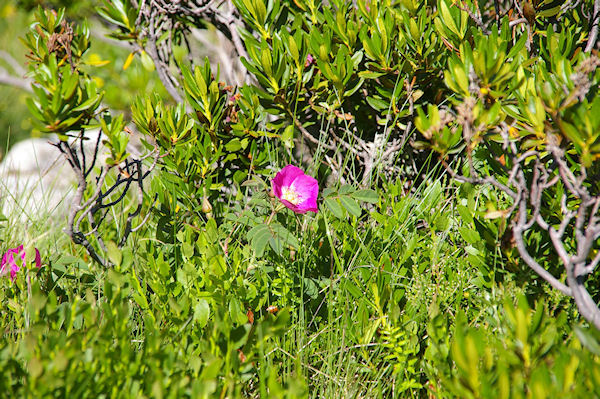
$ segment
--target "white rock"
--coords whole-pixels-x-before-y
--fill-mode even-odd
[[[25,222],[29,220],[37,220],[51,215],[55,216],[64,215],[68,202],[74,191],[75,174],[56,147],[50,144],[50,139],[28,139],[15,144],[6,155],[0,166],[0,211],[11,221]]]
[[[76,176],[63,154],[52,143],[59,141],[55,135],[47,138],[27,139],[16,144],[12,147],[0,164],[0,212],[11,221],[24,222],[47,218],[49,223],[65,223],[67,212],[76,188]],[[84,149],[86,153],[87,168],[94,157],[94,148],[98,140],[99,130],[85,132],[88,139],[84,141]],[[128,151],[135,157],[139,156],[141,148],[139,141],[139,135],[135,134],[128,146]],[[107,156],[107,151],[100,138],[100,147],[97,153],[96,166],[102,165]]]

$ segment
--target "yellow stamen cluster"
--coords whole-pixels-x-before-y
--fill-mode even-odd
[[[281,198],[295,205],[297,205],[300,201],[300,197],[297,192],[296,192],[292,186],[287,186],[289,187],[282,187],[282,194]]]

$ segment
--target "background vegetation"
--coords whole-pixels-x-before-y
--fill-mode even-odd
[[[507,1],[330,1],[239,1],[202,8],[200,2],[113,2],[9,2],[0,8],[3,57],[1,67],[26,83],[26,88],[0,87],[0,133],[5,144],[30,135],[48,137],[74,166],[76,194],[62,224],[50,225],[48,214],[25,218],[16,211],[0,220],[0,252],[24,244],[27,264],[12,278],[1,277],[0,391],[19,397],[374,397],[507,397],[600,397],[600,334],[576,297],[532,266],[532,261],[574,292],[569,269],[551,236],[560,229],[565,250],[579,251],[578,240],[589,231],[591,238],[576,280],[597,305],[599,288],[593,261],[598,255],[597,218],[598,101],[597,1],[515,3]],[[319,213],[295,214],[271,195],[271,178],[288,162],[299,166],[320,182]],[[89,132],[101,130],[101,156],[86,157],[83,144]],[[217,37],[230,52],[220,56],[206,50]],[[573,218],[591,199],[581,226]],[[33,265],[34,247],[42,253],[42,268]],[[16,59],[28,72],[26,77],[9,64]]]

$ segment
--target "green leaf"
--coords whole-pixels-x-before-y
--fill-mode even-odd
[[[468,208],[464,206],[459,204],[458,206],[457,204],[457,210],[459,214],[463,220],[464,223],[467,224],[471,225],[473,222],[473,217],[471,213]]]
[[[269,240],[272,236],[268,226],[264,225],[258,225],[251,229],[248,234],[248,237],[251,241],[251,245],[257,257],[261,257],[263,254],[266,247],[269,242]]]
[[[300,248],[299,247],[299,243],[296,237],[288,230],[283,226],[275,223],[271,225],[272,232],[272,236],[280,240],[284,243],[296,249]]]
[[[155,67],[154,63],[152,59],[145,51],[141,51],[140,56],[143,67],[148,71],[154,71]]]
[[[351,194],[352,197],[357,200],[369,203],[377,203],[379,199],[379,197],[376,191],[369,189],[365,189],[363,190],[359,190]]]
[[[440,12],[444,23],[447,28],[452,32],[462,39],[462,38],[457,27],[448,7],[445,0],[441,0],[439,5],[440,7]]]
[[[476,230],[465,227],[459,227],[459,232],[462,238],[468,243],[472,245],[477,245],[481,242],[481,238],[477,232]]]
[[[205,327],[208,321],[210,314],[210,308],[208,302],[204,299],[199,299],[194,309],[194,319],[201,327]]]
[[[282,240],[277,237],[271,237],[268,241],[270,246],[274,251],[277,255],[281,255],[283,251],[283,244]]]
[[[111,241],[106,242],[107,253],[108,257],[111,263],[118,266],[121,264],[122,258],[122,254],[120,249],[115,242]]]
[[[384,75],[385,75],[385,73],[369,71],[361,71],[357,74],[360,78],[369,79],[376,79]]]
[[[452,71],[452,76],[458,84],[463,93],[460,94],[466,94],[469,92],[468,89],[469,83],[468,78],[463,66],[458,63],[457,63],[453,66]]]
[[[233,322],[237,324],[243,324],[247,322],[247,317],[243,310],[242,303],[235,297],[230,299],[228,308],[230,316]]]
[[[140,284],[140,281],[136,275],[134,270],[132,267],[130,278],[130,283],[133,287],[132,296],[136,302],[142,309],[147,310],[149,306],[145,293]]]
[[[359,218],[362,212],[361,209],[359,205],[355,200],[350,197],[346,196],[340,196],[340,201],[343,207],[351,214]]]
[[[344,195],[352,193],[356,191],[356,190],[353,186],[349,185],[343,185],[338,191],[338,192],[340,195]]]
[[[298,47],[296,43],[295,39],[293,36],[289,36],[288,39],[288,49],[293,60],[298,62],[300,57]]]
[[[365,295],[355,284],[350,281],[350,280],[346,279],[345,281],[344,279],[344,289],[350,293],[355,299],[360,300],[364,299]]]
[[[368,104],[374,109],[378,111],[386,110],[389,106],[389,102],[383,100],[381,99],[370,96],[366,98]]]
[[[587,329],[579,325],[575,325],[574,328],[575,333],[580,341],[584,347],[597,356],[600,356],[600,345],[597,340],[592,334],[589,329]]]
[[[331,211],[333,215],[339,219],[342,219],[344,216],[343,210],[339,202],[336,198],[325,198],[324,202],[328,209]]]
[[[72,109],[73,112],[80,112],[88,109],[92,107],[94,104],[99,103],[100,97],[101,96],[96,96],[87,100],[76,108]]]
[[[401,264],[405,262],[413,253],[416,247],[418,240],[418,239],[417,235],[413,233],[410,237],[406,242],[406,247],[403,253],[402,254],[400,261]]]

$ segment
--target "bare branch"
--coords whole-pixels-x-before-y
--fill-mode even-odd
[[[26,70],[22,67],[20,63],[12,57],[12,55],[7,52],[3,50],[0,50],[0,58],[8,64],[12,68],[15,73],[22,76],[26,74]]]
[[[581,273],[576,277],[579,277],[587,275],[592,273],[596,268],[600,262],[600,251],[598,251],[593,260],[581,270]]]
[[[491,34],[491,32],[486,26],[482,20],[482,19],[480,15],[476,15],[467,4],[463,1],[460,2],[462,3],[458,4],[455,3],[460,10],[465,11],[485,35],[487,35]]]
[[[523,23],[527,23],[527,20],[524,18],[519,18],[509,22],[509,27],[513,27]]]
[[[179,103],[183,101],[183,99],[178,91],[172,82],[176,80],[168,73],[168,65],[162,61],[159,55],[156,45],[156,41],[157,39],[153,30],[155,28],[151,27],[151,31],[149,35],[147,48],[147,52],[150,57],[153,61],[155,65],[159,78],[163,84],[165,88],[169,93],[174,100]]]
[[[84,193],[87,187],[87,182],[83,172],[79,167],[79,162],[76,158],[76,156],[69,146],[68,142],[60,141],[57,146],[69,161],[76,175],[78,184],[71,208],[68,216],[67,225],[64,229],[65,233],[70,236],[74,243],[84,246],[91,257],[102,266],[107,266],[107,261],[98,254],[95,249],[83,233],[74,229],[75,218],[80,209]]]
[[[446,161],[442,159],[441,162],[445,169],[450,175],[453,178],[460,182],[480,185],[485,184],[489,184],[499,189],[508,195],[516,201],[518,197],[518,193],[511,189],[507,186],[501,183],[494,178],[489,176],[483,178],[479,177],[468,177],[460,175],[448,165]]]
[[[527,224],[527,202],[525,196],[519,200],[519,213],[516,224],[513,228],[513,236],[514,236],[518,252],[527,265],[557,290],[568,296],[572,296],[571,289],[567,286],[559,281],[550,273],[545,269],[530,255],[523,238],[524,228]]]
[[[585,48],[585,52],[590,52],[597,44],[597,40],[598,32],[600,21],[600,0],[595,0],[594,4],[594,8],[592,20],[590,25],[591,29],[589,34],[588,41]]]
[[[32,93],[33,91],[31,87],[31,83],[30,79],[17,77],[9,74],[4,68],[0,67],[0,84],[11,86],[24,90],[28,92]]]

